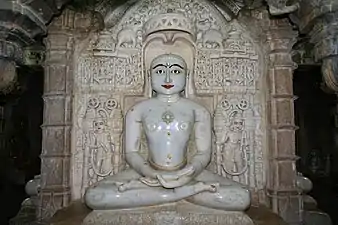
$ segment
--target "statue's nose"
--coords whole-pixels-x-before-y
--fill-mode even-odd
[[[171,83],[172,81],[171,77],[170,76],[170,70],[166,70],[165,83]]]

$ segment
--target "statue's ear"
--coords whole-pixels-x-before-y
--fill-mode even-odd
[[[151,77],[150,70],[148,70],[146,71],[147,77],[147,78],[145,82],[146,82],[147,86],[146,88],[147,92],[147,97],[150,98],[152,97],[153,93],[152,87],[151,84]]]
[[[184,93],[185,98],[188,98],[189,96],[189,83],[190,71],[188,68],[186,71],[186,81]]]

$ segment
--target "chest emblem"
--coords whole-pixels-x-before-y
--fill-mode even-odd
[[[169,124],[173,122],[175,118],[173,113],[170,111],[165,111],[162,115],[162,121],[166,123],[167,124]]]

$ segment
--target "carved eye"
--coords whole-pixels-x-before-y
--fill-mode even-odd
[[[172,70],[171,72],[174,74],[180,74],[182,72],[179,70]]]
[[[166,71],[159,69],[161,70],[157,70],[156,73],[159,74],[164,74],[165,72]]]

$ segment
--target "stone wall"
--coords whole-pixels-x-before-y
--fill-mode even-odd
[[[295,162],[297,158],[295,152],[294,134],[295,130],[293,112],[292,73],[295,66],[291,59],[291,50],[297,36],[287,19],[269,19],[268,12],[263,9],[252,11],[249,15],[242,13],[238,20],[247,30],[250,34],[254,44],[260,49],[262,62],[258,71],[263,78],[259,87],[263,94],[260,98],[260,104],[264,113],[262,118],[263,134],[265,138],[261,139],[264,153],[261,159],[264,164],[261,171],[253,170],[254,175],[264,175],[261,185],[262,189],[252,185],[254,204],[267,204],[277,213],[283,216],[288,222],[297,223],[301,220],[302,203],[299,197],[299,191],[295,185],[296,173]],[[44,100],[45,98],[44,133],[42,160],[42,178],[41,201],[42,208],[41,215],[47,217],[53,214],[57,210],[67,205],[71,199],[81,198],[81,187],[74,186],[74,178],[81,180],[74,171],[84,169],[83,164],[76,165],[70,161],[76,154],[74,143],[79,143],[77,138],[71,131],[78,123],[79,116],[75,112],[73,107],[80,103],[74,102],[74,77],[85,75],[73,66],[80,50],[85,52],[90,43],[100,44],[100,42],[91,42],[84,38],[89,37],[96,32],[93,23],[97,22],[96,17],[75,13],[67,10],[49,27],[49,34],[46,41],[48,51],[45,67],[46,75]],[[110,107],[115,107],[114,101],[107,99],[103,102]],[[99,38],[103,39],[110,36],[103,32]],[[108,40],[104,45],[100,45],[100,48],[110,45]],[[133,102],[129,102],[122,105],[129,105]],[[123,107],[123,112],[128,107]],[[217,97],[216,102],[221,99]],[[73,137],[73,144],[70,143]]]

